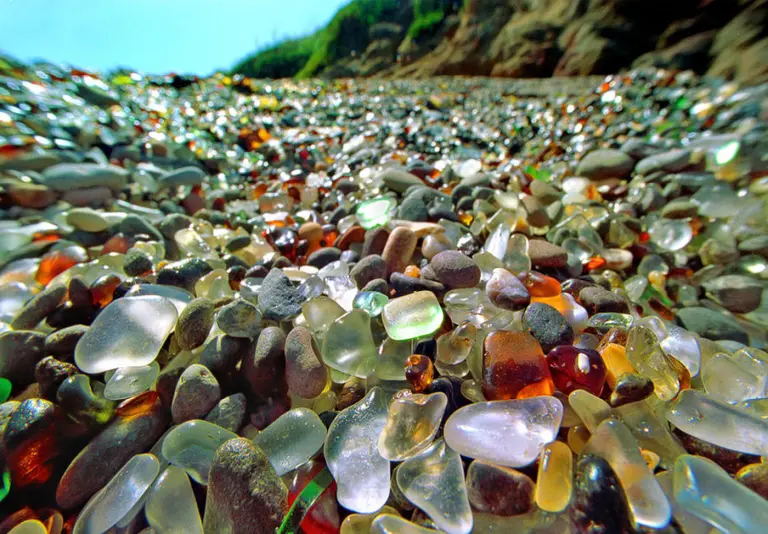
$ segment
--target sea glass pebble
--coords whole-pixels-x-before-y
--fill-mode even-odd
[[[371,316],[363,310],[357,309],[349,312],[340,317],[329,326],[323,342],[322,353],[324,363],[334,369],[349,375],[365,378],[373,373],[377,362],[376,348],[371,333]]]
[[[92,497],[78,517],[73,533],[80,534],[96,534],[106,532],[123,518],[145,494],[157,476],[160,466],[158,459],[153,454],[139,454],[130,459],[99,493]]]
[[[564,409],[562,403],[554,397],[543,396],[524,399],[515,399],[477,403],[466,406],[453,413],[446,422],[444,434],[448,446],[465,456],[509,467],[522,467],[530,464],[538,458],[544,445],[553,441],[557,435],[563,417]]]
[[[384,326],[388,335],[394,340],[407,340],[426,336],[435,332],[443,322],[443,311],[435,295],[430,291],[418,291],[411,294],[391,300],[384,306],[382,316]]]
[[[178,315],[176,307],[167,299],[157,296],[140,296],[138,297],[126,297],[113,301],[99,314],[75,348],[75,361],[79,368],[88,374],[95,374],[122,367],[144,366],[152,362],[157,356],[167,337],[174,329]]]
[[[337,483],[337,498],[340,504],[352,511],[360,513],[371,513],[383,506],[389,497],[390,489],[390,463],[378,453],[378,437],[387,422],[387,404],[386,393],[379,387],[373,387],[362,400],[340,412],[330,425],[324,447],[324,454],[328,467]]]
[[[439,439],[419,454],[404,461],[396,470],[396,482],[407,499],[426,513],[435,523],[437,527],[449,534],[469,534],[472,530],[473,522],[461,459],[458,453],[447,446],[443,439]]]
[[[765,531],[768,520],[768,502],[748,488],[732,479],[728,473],[712,461],[702,457],[682,454],[675,462],[673,478],[674,497],[684,510],[715,527],[725,532],[737,534],[752,534]]]
[[[189,478],[185,471],[178,467],[170,465],[158,477],[149,491],[145,506],[145,515],[150,526],[157,532],[170,532],[188,534],[203,534],[202,524],[195,497]]]
[[[729,405],[711,398],[699,391],[688,389],[683,391],[669,406],[666,415],[669,422],[682,431],[695,437],[727,449],[755,455],[768,456],[768,419],[764,419],[752,412]]]
[[[629,430],[622,422],[611,418],[601,423],[592,435],[583,452],[600,456],[606,459],[615,472],[626,494],[630,510],[637,524],[653,528],[664,528],[670,521],[672,516],[671,506],[662,489],[645,462],[635,439]]]
[[[163,438],[162,455],[168,462],[184,469],[196,481],[201,484],[207,485],[208,475],[215,450],[225,441],[236,438],[236,434],[207,421],[197,420],[189,420],[171,429]]]
[[[357,208],[355,214],[360,225],[366,230],[378,226],[382,226],[387,224],[391,217],[391,213],[396,203],[394,199],[387,197],[378,197],[360,203]]]
[[[294,408],[279,417],[255,437],[254,441],[267,456],[278,476],[284,475],[310,459],[323,447],[326,435],[326,428],[316,413],[306,408]]]
[[[446,395],[440,391],[429,395],[419,394],[410,394],[397,397],[390,403],[386,424],[378,439],[378,451],[384,458],[394,461],[401,461],[418,453],[430,445],[437,433],[448,401]]]
[[[126,367],[118,368],[109,379],[104,390],[104,398],[111,400],[121,400],[129,398],[148,390],[155,382],[159,373],[159,366],[156,362],[152,362],[148,365],[133,367]]]
[[[368,534],[435,534],[435,530],[426,528],[397,516],[389,514],[383,514],[374,519]]]

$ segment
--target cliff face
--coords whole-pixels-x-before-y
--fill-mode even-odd
[[[687,69],[746,82],[768,82],[768,0],[490,0],[440,1],[425,7],[424,0],[401,0],[380,19],[363,24],[347,24],[348,30],[339,32],[331,46],[341,50],[328,65],[311,74],[327,77],[358,76],[424,77],[438,75],[481,75],[507,77],[536,77],[605,74],[636,66],[656,66],[677,69]],[[416,19],[421,21],[419,31],[413,31]],[[431,19],[425,24],[425,12],[431,13]],[[355,0],[359,2],[379,2],[383,0]],[[284,72],[285,77],[297,72]]]

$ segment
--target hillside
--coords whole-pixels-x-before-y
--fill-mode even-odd
[[[750,82],[768,82],[768,0],[355,0],[337,12],[328,25],[311,35],[278,43],[241,60],[232,71],[254,77],[325,77],[386,76],[391,77],[447,75],[480,75],[502,77],[528,77],[566,76],[610,73],[634,66],[654,66],[683,69]]]

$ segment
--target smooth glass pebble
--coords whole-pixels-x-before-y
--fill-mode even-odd
[[[396,470],[396,482],[407,499],[428,515],[435,523],[438,528],[449,534],[468,534],[472,531],[473,519],[467,492],[461,458],[457,452],[448,447],[443,439],[439,439],[428,448],[418,455],[405,460]]]
[[[674,495],[673,480],[673,470],[671,469],[659,473],[655,475],[656,479],[659,483],[668,499],[672,507],[674,520],[681,528],[684,534],[714,534],[721,531],[713,529],[711,525],[686,511],[677,501]]]
[[[390,300],[386,305],[382,314],[383,323],[388,335],[393,339],[398,340],[414,339],[427,336],[438,330],[444,319],[443,311],[435,295],[430,291],[419,291],[408,295]]]
[[[651,236],[651,240],[663,250],[674,251],[681,250],[689,244],[693,238],[693,231],[690,224],[684,220],[663,219],[663,218],[658,220],[649,228],[648,232]]]
[[[130,297],[152,295],[163,297],[169,300],[175,307],[179,315],[186,308],[187,304],[195,298],[190,292],[178,287],[166,285],[144,284],[136,284],[128,290],[125,297]]]
[[[426,528],[394,515],[388,514],[384,514],[377,517],[370,526],[369,534],[435,534],[435,530]]]
[[[575,390],[568,397],[568,404],[579,417],[580,419],[590,432],[594,433],[602,422],[610,417],[614,413],[609,404],[602,399],[584,390]]]
[[[655,394],[663,401],[668,401],[674,398],[680,390],[680,381],[678,373],[669,356],[664,353],[659,344],[658,339],[651,329],[643,325],[635,325],[629,331],[626,348],[627,359],[638,372],[653,380]]]
[[[197,297],[206,297],[213,301],[221,298],[233,296],[234,292],[231,288],[227,273],[224,269],[216,269],[200,278],[195,284],[195,293]]]
[[[157,356],[167,337],[174,329],[178,315],[176,308],[168,299],[156,296],[140,296],[138,297],[124,297],[111,303],[99,314],[83,337],[79,341],[75,349],[75,362],[80,369],[89,374],[95,374],[122,367],[143,366],[150,364]]]
[[[104,398],[111,400],[123,400],[134,396],[150,389],[155,382],[159,374],[159,366],[157,362],[153,362],[148,365],[136,367],[126,367],[118,368],[111,376],[108,381],[104,390]]]
[[[353,302],[353,309],[361,309],[367,312],[372,317],[378,317],[382,312],[389,299],[387,296],[381,293],[373,291],[365,291],[357,293]]]
[[[688,389],[683,391],[669,406],[666,413],[668,421],[680,430],[697,438],[727,449],[755,455],[768,456],[768,419],[764,419],[750,411],[738,408],[711,398],[699,391]]]
[[[392,212],[396,205],[396,201],[392,198],[388,197],[378,197],[360,203],[356,209],[355,214],[360,225],[367,230],[379,226],[384,226],[388,224],[392,216]]]
[[[539,461],[538,473],[534,497],[536,503],[540,509],[550,512],[560,512],[568,506],[571,498],[573,487],[573,464],[572,451],[564,442],[555,441],[544,446]]]
[[[354,512],[363,513],[371,513],[382,507],[388,499],[390,491],[390,464],[378,452],[378,438],[386,423],[388,411],[386,393],[379,387],[373,387],[362,400],[340,412],[329,427],[323,452],[329,469],[337,483],[337,497],[339,504]]]
[[[377,362],[377,354],[371,331],[371,317],[367,312],[357,309],[346,313],[334,321],[328,328],[323,342],[322,349],[323,362],[331,368],[349,375],[365,378],[374,372]]]
[[[32,290],[26,285],[20,282],[11,282],[0,286],[0,320],[10,322],[24,305],[28,301],[34,296]]]
[[[625,492],[630,509],[636,524],[652,528],[663,528],[671,521],[671,506],[663,491],[646,464],[635,439],[627,427],[621,422],[615,419],[608,419],[599,425],[597,429],[592,435],[583,452],[587,454],[593,454],[604,457],[615,472]]]
[[[444,435],[447,443],[451,448],[468,457],[510,467],[521,467],[531,464],[539,457],[542,447],[556,438],[563,417],[564,409],[562,404],[558,399],[548,396],[542,396],[524,399],[495,401],[472,404],[459,409],[451,415],[445,425]],[[505,447],[500,447],[499,443],[504,443]]]
[[[197,420],[189,420],[171,429],[163,439],[162,448],[162,456],[170,463],[182,468],[197,482],[204,485],[208,484],[208,475],[215,451],[225,441],[236,438],[236,434],[207,421]]]
[[[510,225],[500,224],[491,232],[483,246],[484,250],[494,256],[498,259],[503,261],[506,253],[511,233]]]
[[[684,510],[715,527],[729,533],[740,534],[752,534],[764,531],[768,522],[768,502],[745,486],[733,480],[728,473],[711,460],[699,456],[682,455],[675,462],[673,478],[674,495],[677,502]]]
[[[392,461],[401,461],[417,454],[428,447],[432,442],[437,434],[448,400],[445,394],[441,392],[430,394],[408,394],[396,396],[389,405],[387,422],[378,439],[378,450],[382,457]]]
[[[560,393],[569,394],[575,390],[580,389],[588,391],[594,395],[600,395],[604,387],[607,371],[601,355],[593,349],[580,348],[570,345],[561,345],[550,350],[546,358],[555,385]]]
[[[290,410],[279,417],[256,436],[253,441],[263,450],[278,475],[281,476],[293,470],[313,457],[323,446],[326,435],[326,428],[316,413],[306,408],[296,408]]]
[[[546,359],[537,340],[527,332],[495,331],[487,336],[484,343],[482,371],[483,379],[483,394],[490,400],[497,400],[532,397],[539,395],[551,395],[554,391],[554,385]]]
[[[523,234],[517,233],[512,235],[509,239],[506,251],[503,260],[505,266],[510,272],[515,274],[531,270],[531,260],[528,254],[529,245],[527,237]]]
[[[107,531],[118,523],[145,495],[159,473],[160,467],[158,459],[152,454],[139,454],[130,459],[107,484],[104,488],[89,501],[79,516],[73,530],[73,534],[100,534]]]
[[[332,323],[343,315],[345,311],[338,303],[326,296],[318,296],[309,300],[302,305],[302,314],[306,320],[307,325],[316,337],[320,344],[320,339],[324,338],[325,333]]]
[[[412,348],[413,344],[413,340],[397,341],[388,337],[380,345],[378,351],[378,359],[374,372],[377,378],[381,380],[405,380],[405,364],[408,358],[413,352]]]
[[[412,392],[421,392],[431,385],[434,378],[434,367],[431,360],[428,356],[421,354],[411,354],[406,361],[405,375],[406,379],[410,384]]]
[[[8,400],[12,391],[12,383],[8,379],[0,377],[0,403],[3,403]]]
[[[10,530],[7,534],[48,534],[48,530],[44,524],[37,520],[29,519],[17,525]]]
[[[758,362],[746,358],[738,359],[728,354],[720,353],[711,358],[704,364],[701,374],[701,380],[708,395],[713,398],[731,404],[736,404],[747,400],[764,397],[766,393],[766,383],[768,376],[764,367]]]
[[[616,408],[616,413],[630,430],[641,447],[653,452],[659,456],[663,468],[671,468],[676,458],[686,452],[679,440],[673,435],[667,422],[653,410],[655,399],[646,401],[634,402]]]
[[[450,332],[439,337],[437,341],[437,360],[446,364],[453,365],[458,364],[466,360],[474,347],[476,336],[477,338],[477,329],[471,322],[466,322],[459,325]]]
[[[188,476],[184,470],[175,466],[168,466],[156,480],[148,493],[145,508],[145,514],[150,527],[159,532],[186,534],[203,534],[202,524],[193,489]]]
[[[356,513],[348,515],[341,524],[339,534],[368,534],[371,530],[371,526],[376,519],[381,516],[387,514],[400,518],[399,512],[393,507],[385,505],[376,512],[369,514],[358,514]]]
[[[667,324],[666,327],[667,336],[661,340],[661,348],[667,355],[677,360],[687,368],[692,378],[699,374],[701,366],[701,350],[695,335],[683,328],[672,324]]]
[[[607,331],[615,327],[625,328],[627,329],[631,327],[635,319],[630,314],[614,313],[598,313],[589,318],[587,325],[601,332]]]

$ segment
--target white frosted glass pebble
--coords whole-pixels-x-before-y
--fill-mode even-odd
[[[102,490],[91,498],[79,515],[72,534],[100,534],[107,531],[125,517],[150,487],[156,478],[160,468],[158,459],[153,454],[139,454],[130,459],[107,484]]]
[[[397,470],[396,480],[399,487],[408,500],[425,512],[439,528],[450,534],[469,534],[472,530],[473,522],[461,459],[458,453],[446,445],[444,439],[439,439],[421,453],[404,461]]]
[[[175,306],[179,314],[183,311],[187,304],[195,298],[193,294],[181,288],[167,285],[143,284],[134,285],[126,294],[125,297],[131,297],[147,295],[154,295],[166,298]]]
[[[179,425],[170,430],[162,439],[162,455],[169,462],[184,469],[196,481],[202,484],[207,485],[209,471],[214,454],[219,445],[230,439],[238,438],[236,434],[207,421],[197,420],[190,420]]]
[[[388,499],[390,491],[390,462],[379,455],[377,446],[379,435],[384,427],[387,417],[387,401],[385,392],[379,387],[373,387],[362,400],[340,412],[329,427],[324,449],[324,455],[329,469],[337,483],[337,497],[339,504],[354,512],[363,513],[371,513],[382,507]]]
[[[104,390],[104,398],[111,400],[119,400],[126,399],[148,390],[155,382],[159,373],[159,366],[157,362],[153,362],[148,365],[135,367],[126,367],[118,368],[109,379]]]
[[[516,399],[476,403],[463,407],[452,414],[446,423],[444,434],[447,444],[462,455],[510,467],[519,467],[529,465],[539,457],[542,447],[556,438],[563,417],[564,409],[562,403],[556,397],[542,396],[525,399]]]
[[[174,330],[178,314],[170,300],[157,296],[141,296],[139,297],[123,297],[112,302],[99,314],[86,333],[77,344],[75,351],[75,362],[82,371],[89,374],[95,374],[122,367],[141,366],[147,365],[155,359],[169,334]]]

